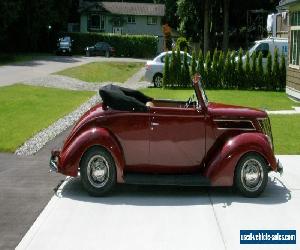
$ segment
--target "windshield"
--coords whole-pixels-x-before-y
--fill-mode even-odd
[[[200,81],[199,79],[198,84],[201,94],[202,98],[206,106],[208,105],[208,99],[204,89],[202,85],[201,80]]]
[[[70,37],[64,37],[59,40],[62,42],[70,42],[71,38],[70,40]]]

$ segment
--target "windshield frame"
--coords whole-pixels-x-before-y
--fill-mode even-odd
[[[199,79],[198,83],[198,87],[200,91],[201,95],[201,97],[206,108],[208,105],[209,101],[203,86],[200,79]],[[197,94],[197,91],[196,92]]]

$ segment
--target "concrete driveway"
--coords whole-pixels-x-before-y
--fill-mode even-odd
[[[285,171],[282,177],[277,174],[271,174],[267,188],[261,197],[253,199],[246,198],[234,193],[229,188],[213,188],[153,187],[119,185],[109,197],[101,198],[93,198],[88,196],[82,188],[78,179],[68,178],[53,197],[16,249],[136,249],[140,250],[145,249],[170,249],[174,250],[179,249],[274,249],[299,249],[300,245],[298,240],[297,245],[239,245],[240,229],[296,229],[299,233],[300,227],[300,218],[299,214],[300,202],[300,175],[299,170],[300,156],[280,156]]]
[[[29,81],[34,78],[46,76],[52,73],[68,68],[77,66],[91,62],[98,61],[109,61],[132,62],[146,62],[146,60],[140,59],[124,58],[120,58],[110,57],[112,58],[99,57],[69,56],[51,56],[44,59],[35,60],[31,61],[0,66],[0,86],[3,86],[13,84],[19,82]]]

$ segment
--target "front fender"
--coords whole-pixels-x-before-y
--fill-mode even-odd
[[[66,147],[60,153],[58,163],[58,172],[61,172],[63,174],[76,177],[78,174],[79,165],[81,158],[86,151],[88,149],[94,146],[100,146],[105,148],[109,152],[110,152],[115,162],[117,173],[117,182],[123,182],[123,171],[125,164],[122,149],[119,143],[112,133],[110,133],[107,129],[103,128],[95,127],[89,127],[79,133],[73,137]]]
[[[267,138],[265,134],[259,133],[244,133],[236,136],[232,138],[228,141],[214,154],[215,158],[208,160],[207,167],[204,172],[204,176],[209,178],[212,186],[232,186],[234,181],[235,168],[238,163],[239,159],[246,153],[255,152],[261,155],[266,161],[272,170],[276,170],[277,166],[275,157]]]

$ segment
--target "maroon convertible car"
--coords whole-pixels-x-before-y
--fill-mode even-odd
[[[195,93],[187,102],[167,100],[157,100],[147,96],[138,91],[111,85],[106,86],[100,89],[100,95],[103,102],[93,107],[79,120],[66,140],[61,150],[52,150],[50,162],[50,169],[65,175],[77,177],[80,171],[81,180],[85,189],[93,196],[102,196],[112,189],[116,183],[151,185],[215,186],[235,186],[240,193],[248,197],[255,197],[261,194],[267,185],[269,171],[274,171],[282,173],[282,165],[275,159],[270,121],[266,112],[260,110],[209,102],[201,85],[200,77],[195,77],[193,82]]]

